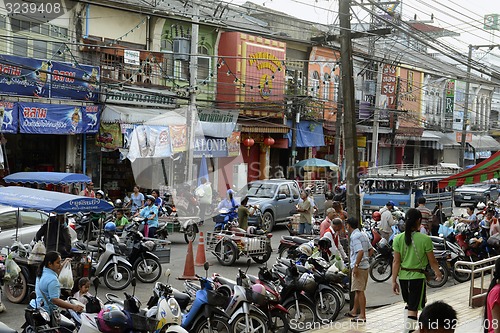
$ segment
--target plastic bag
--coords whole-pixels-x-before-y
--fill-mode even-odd
[[[18,276],[21,271],[21,269],[13,259],[9,254],[5,262],[6,268],[6,275],[8,275],[11,281],[17,279]]]
[[[32,250],[28,258],[28,264],[35,264],[39,263],[43,261],[46,253],[46,249],[45,246],[41,240],[34,245]]]
[[[72,289],[74,285],[73,273],[72,272],[71,264],[70,262],[66,262],[63,266],[59,274],[59,281],[61,285],[62,288]]]

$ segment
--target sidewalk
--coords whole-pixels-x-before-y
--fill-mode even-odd
[[[404,302],[398,301],[396,303],[372,309],[367,308],[367,322],[363,324],[351,323],[349,318],[344,318],[343,314],[348,308],[348,304],[341,313],[336,321],[330,324],[311,328],[310,332],[321,333],[334,332],[355,333],[362,332],[379,333],[402,332],[404,321]],[[442,289],[431,294],[427,293],[427,304],[440,300],[444,301],[450,305],[457,311],[458,317],[458,325],[455,332],[472,333],[478,333],[482,332],[481,326],[483,315],[483,308],[469,308],[468,302],[470,282],[466,282],[448,287]]]

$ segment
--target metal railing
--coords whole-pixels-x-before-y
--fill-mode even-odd
[[[457,261],[455,264],[455,271],[462,273],[467,273],[471,274],[470,286],[469,295],[469,307],[473,307],[473,301],[476,299],[481,299],[487,295],[487,291],[493,275],[495,265],[495,261],[500,258],[500,255],[474,262],[464,261]],[[479,281],[480,283],[480,293],[474,295],[476,275],[478,273],[480,273]],[[490,272],[489,280],[488,284],[484,287],[485,277],[485,272]]]

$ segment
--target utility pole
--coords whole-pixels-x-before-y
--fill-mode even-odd
[[[342,86],[342,67],[339,71],[339,76],[337,94],[337,109],[335,129],[334,155],[337,159],[337,163],[339,170],[337,173],[337,182],[340,182],[341,155],[341,151],[340,147],[341,147],[342,134],[343,108],[342,95],[343,91]]]
[[[292,108],[292,134],[291,155],[292,153],[291,160],[291,166],[293,167],[295,163],[297,154],[297,130],[298,124],[300,120],[300,108],[298,96],[298,72],[299,71],[295,70],[294,77],[294,92]]]
[[[356,118],[354,92],[352,42],[351,38],[350,9],[350,0],[339,0],[339,6],[341,49],[341,65],[343,96],[343,110],[344,140],[346,168],[346,183],[347,187],[346,198],[347,207],[350,216],[359,219],[360,217],[360,206],[359,183],[358,171],[359,167],[356,128]]]
[[[461,139],[460,160],[460,165],[463,169],[465,166],[465,160],[466,140],[467,126],[469,106],[470,81],[471,77],[471,70],[472,50],[473,46],[469,44],[468,60],[467,73],[465,93],[464,108],[463,118],[462,135]]]
[[[395,104],[395,108],[392,113],[391,115],[392,123],[391,144],[390,157],[390,163],[391,165],[395,165],[395,142],[396,134],[398,119],[399,94],[400,92],[400,77],[398,76],[396,80],[396,89]]]
[[[190,48],[190,100],[186,118],[188,135],[187,146],[187,164],[186,181],[191,184],[193,177],[194,142],[195,134],[195,127],[197,118],[196,97],[196,92],[195,88],[197,84],[198,55],[199,17],[199,6],[197,2],[193,0],[192,4],[193,8],[192,29]]]

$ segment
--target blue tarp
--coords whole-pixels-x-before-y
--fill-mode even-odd
[[[48,184],[61,185],[65,185],[77,183],[90,183],[91,179],[87,175],[76,173],[48,172],[18,172],[4,177],[4,181],[8,183],[20,183],[22,184],[27,183]]]
[[[89,212],[109,212],[113,210],[113,206],[104,200],[100,200],[96,198],[92,198],[51,191],[41,190],[22,187],[10,186],[12,187],[4,187],[0,188],[0,204],[15,207],[40,210],[50,213],[52,212],[60,214],[66,213]]]
[[[316,147],[325,146],[324,138],[323,127],[322,123],[317,123],[319,122],[301,120],[297,125],[297,147]],[[289,143],[289,147],[291,147],[292,139],[292,130],[287,134]],[[287,124],[291,129],[292,124],[291,120],[287,120]]]

